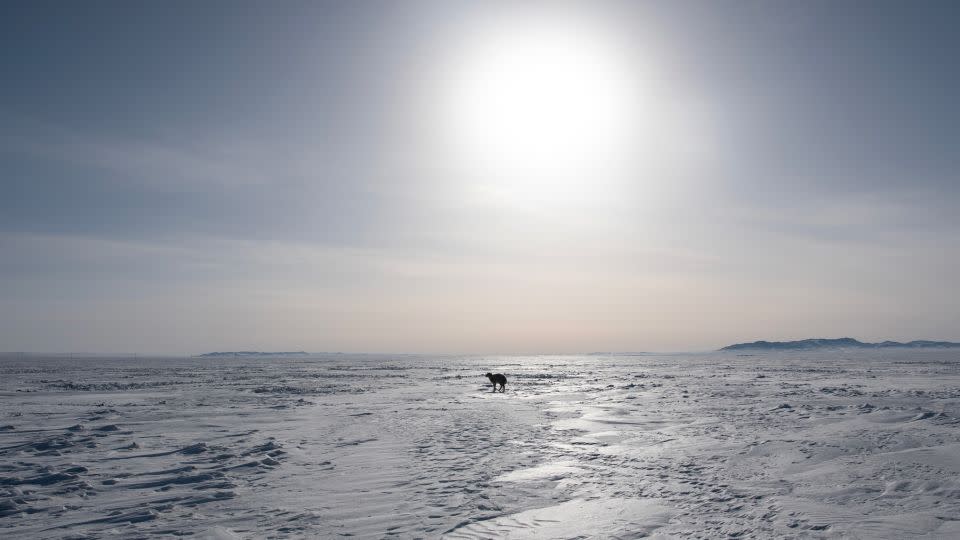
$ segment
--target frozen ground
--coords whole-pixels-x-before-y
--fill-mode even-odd
[[[854,538],[960,538],[960,351],[887,351],[643,356],[498,357],[321,356],[290,359],[84,359],[7,357],[0,359],[0,538],[195,536],[200,538],[331,537],[568,538],[572,537],[787,538],[849,537]],[[485,371],[504,372],[510,380],[505,394],[491,394]]]

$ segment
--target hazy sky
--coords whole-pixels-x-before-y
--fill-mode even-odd
[[[568,352],[606,350],[701,350],[743,340],[846,336],[870,339],[960,339],[960,132],[959,7],[949,1],[683,1],[606,3],[30,1],[0,3],[0,351],[192,352],[247,349],[272,350],[434,352]]]

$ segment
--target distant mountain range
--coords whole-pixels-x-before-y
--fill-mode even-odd
[[[724,351],[753,350],[803,350],[827,348],[858,348],[867,349],[890,348],[960,348],[960,343],[943,341],[918,340],[907,342],[886,341],[877,343],[862,342],[853,338],[846,337],[833,339],[820,338],[781,342],[757,341],[749,343],[740,343],[727,346],[719,350]]]
[[[287,352],[270,352],[248,351],[230,351],[228,352],[212,352],[199,355],[201,357],[235,357],[242,356],[246,357],[251,356],[282,356],[307,355],[308,353],[303,351]]]

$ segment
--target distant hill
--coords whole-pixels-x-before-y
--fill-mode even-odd
[[[753,350],[803,350],[827,348],[857,348],[868,349],[891,348],[960,348],[960,343],[941,341],[918,340],[907,342],[886,341],[877,343],[862,342],[853,338],[846,337],[833,339],[820,338],[781,342],[757,341],[749,343],[740,343],[727,346],[719,350],[724,351]]]
[[[283,356],[306,355],[309,353],[303,351],[287,352],[271,352],[249,351],[229,351],[227,352],[212,352],[199,355],[199,357],[237,357],[241,356],[245,357],[258,356]]]

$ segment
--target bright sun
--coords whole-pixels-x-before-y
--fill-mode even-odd
[[[447,143],[451,144],[456,159],[501,196],[523,202],[579,198],[621,167],[630,152],[632,127],[635,123],[635,107],[639,99],[628,62],[607,34],[576,21],[525,20],[495,25],[475,33],[457,58],[447,78],[442,107]]]

